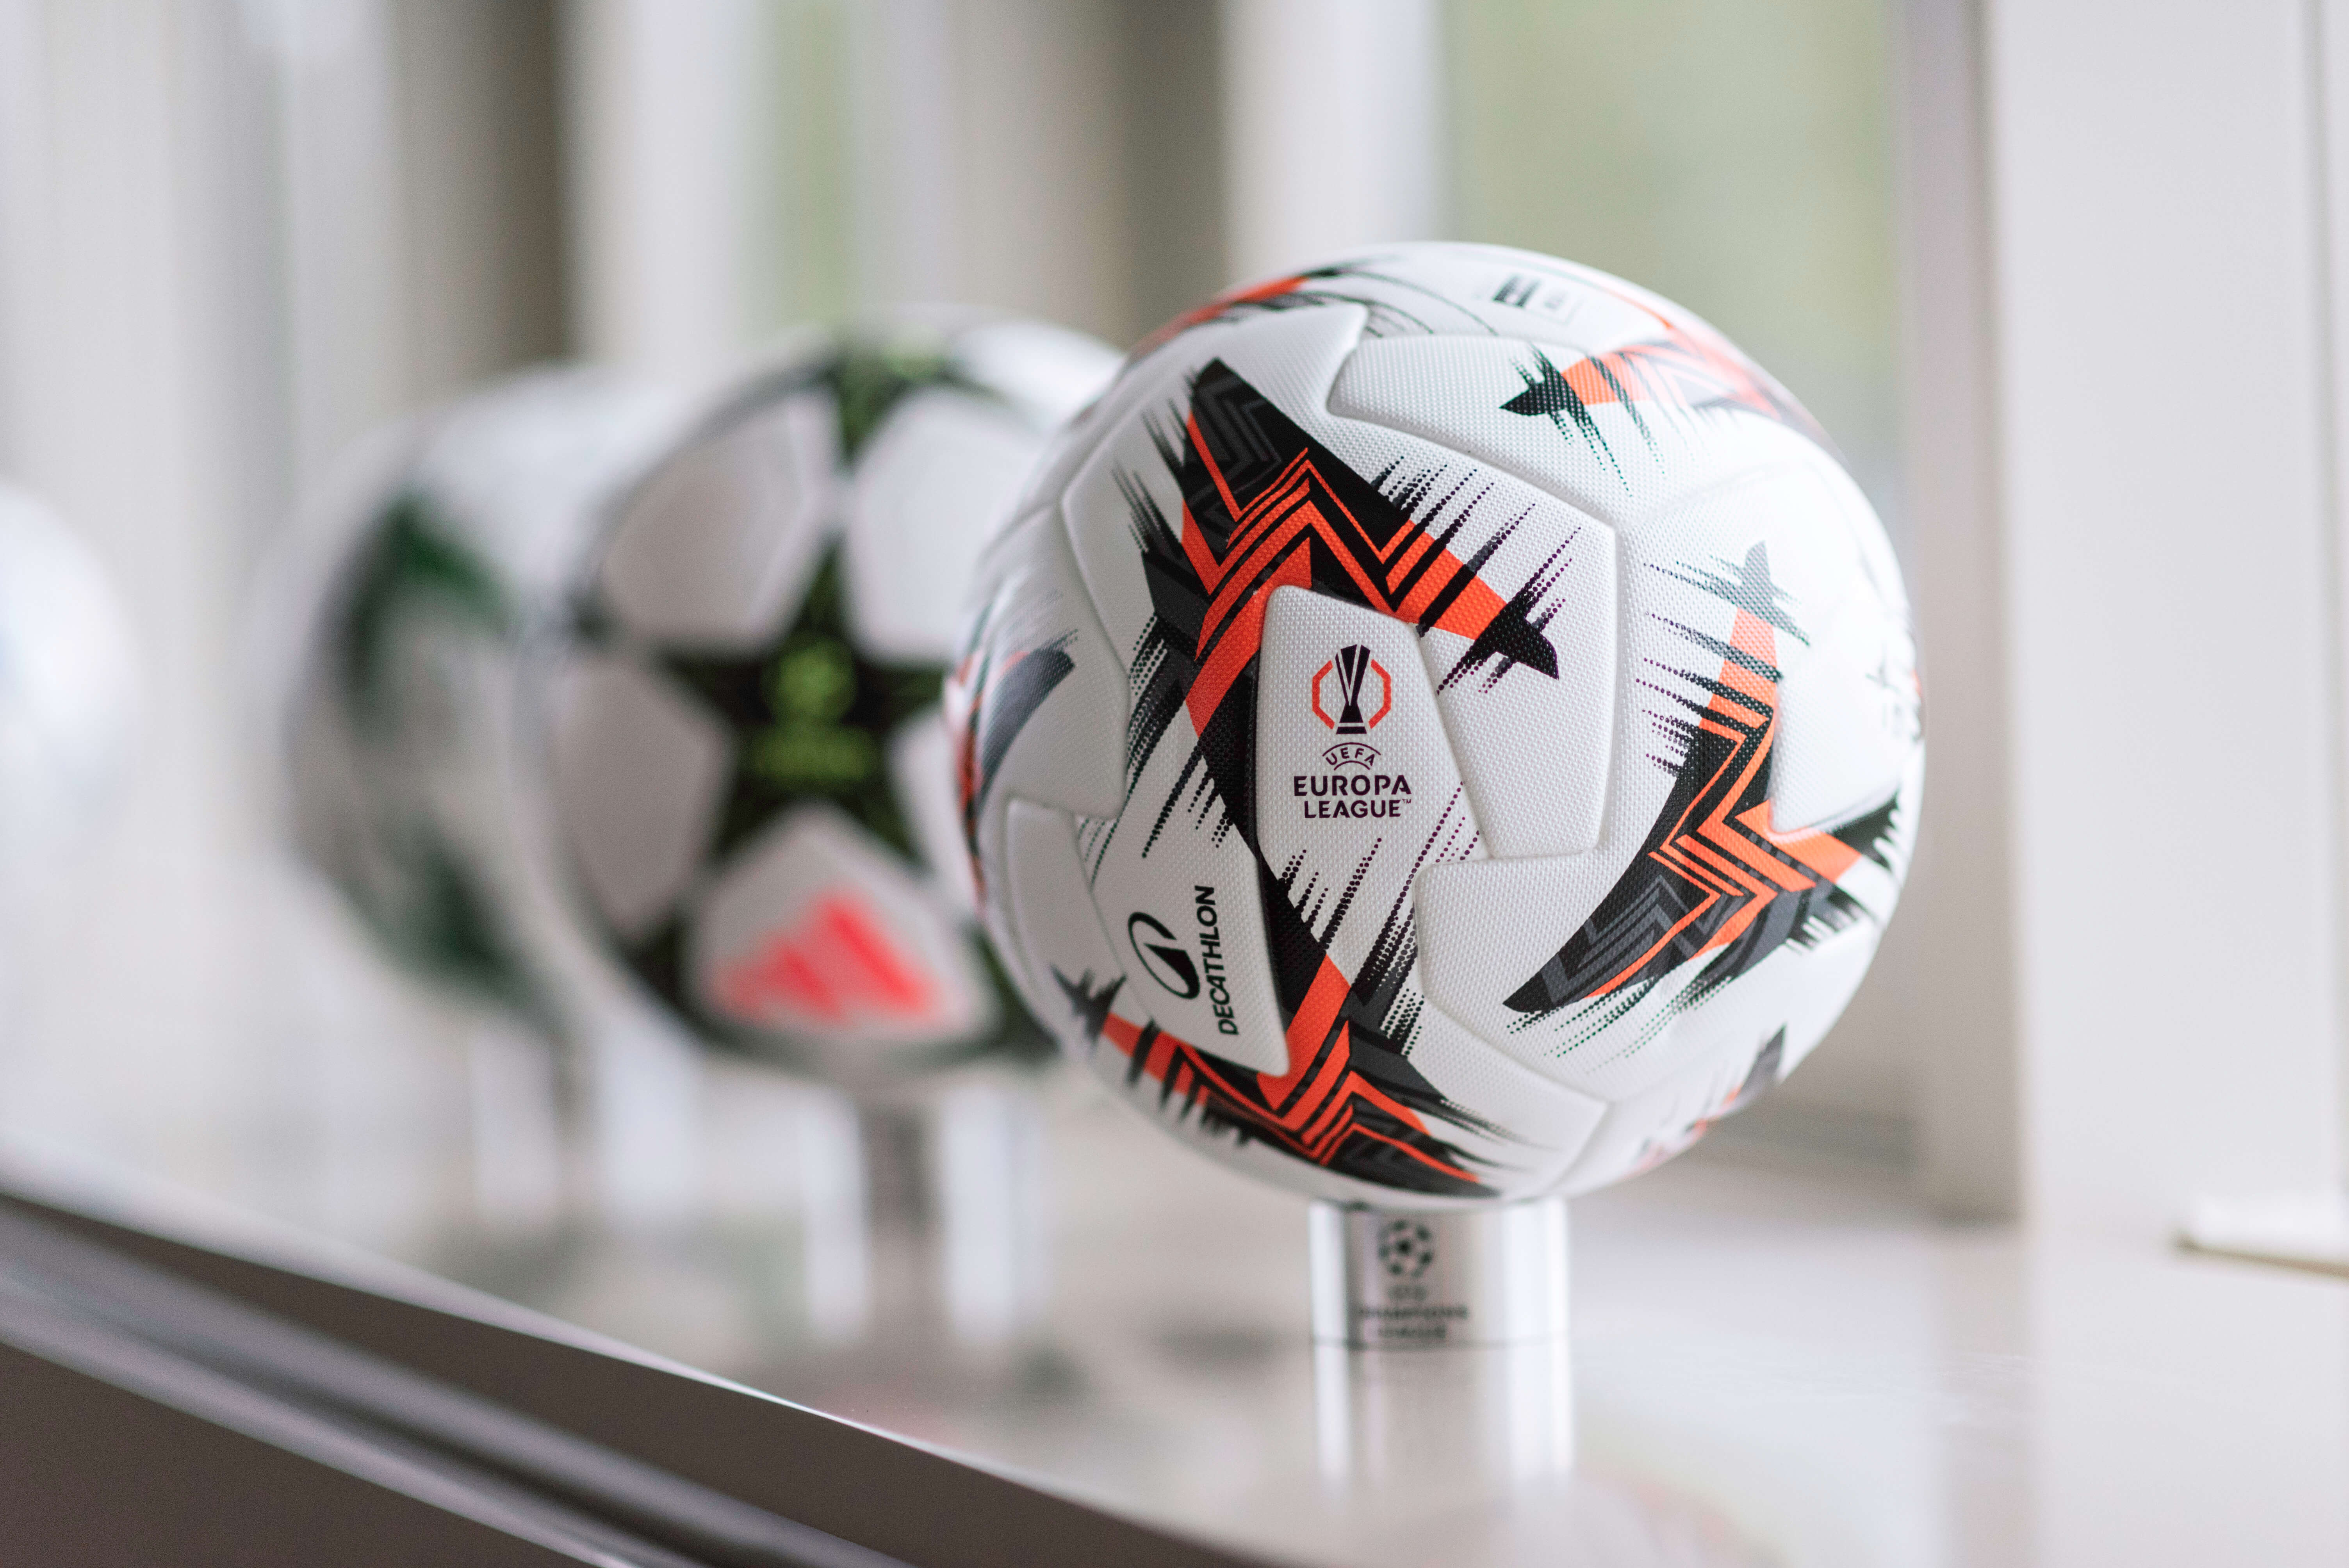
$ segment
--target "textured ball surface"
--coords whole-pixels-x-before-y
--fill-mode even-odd
[[[1222,298],[1145,342],[1108,394],[1061,439],[985,563],[952,692],[965,820],[989,930],[1041,1018],[1128,1100],[1206,1150],[1308,1194],[1396,1205],[1584,1191],[1663,1160],[1783,1077],[1823,1036],[1858,984],[1895,903],[1912,842],[1923,753],[1913,642],[1897,562],[1876,517],[1807,414],[1721,335],[1672,304],[1604,274],[1526,252],[1442,243],[1388,248]]]
[[[1049,436],[1109,381],[1116,356],[1096,341],[1037,323],[900,320],[856,335],[812,339],[730,391],[616,510],[554,691],[553,780],[573,882],[596,936],[668,1012],[703,1039],[861,1090],[974,1059],[1050,1056],[1050,1041],[1024,1012],[979,938],[937,701],[963,587]]]

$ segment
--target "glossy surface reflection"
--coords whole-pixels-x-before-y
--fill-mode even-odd
[[[1317,1344],[1398,1349],[1485,1346],[1564,1340],[1570,1324],[1567,1202],[1556,1197],[1486,1206],[1417,1211],[1314,1202],[1308,1213],[1308,1236],[1313,1337]]]
[[[855,1157],[854,1136],[824,1154],[798,1091],[704,1067],[689,1202],[591,1227],[535,1221],[441,1173],[502,1137],[386,1113],[370,1140],[242,1140],[171,1171],[178,1183],[388,1253],[761,1388],[968,1454],[1142,1518],[1304,1563],[1843,1564],[2338,1564],[2349,1546],[2349,1289],[2341,1281],[2172,1253],[2159,1238],[2073,1236],[2060,1245],[1930,1223],[1887,1167],[1795,1160],[1753,1141],[1707,1150],[1572,1207],[1572,1336],[1565,1357],[1534,1347],[1366,1353],[1311,1344],[1305,1205],[1189,1157],[1073,1082],[1053,1085],[1043,1102],[1051,1288],[1017,1333],[957,1335],[948,1306],[825,1315],[826,1178]],[[456,1093],[464,1066],[417,1047],[399,1063],[413,1083],[445,1067]],[[35,1169],[69,1171],[80,1157],[49,1143]],[[21,1170],[36,1145],[20,1133],[9,1158]]]

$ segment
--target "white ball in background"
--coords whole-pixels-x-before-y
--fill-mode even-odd
[[[570,1033],[595,975],[547,868],[538,777],[530,762],[521,672],[535,644],[561,616],[606,508],[672,434],[685,399],[605,369],[556,366],[523,373],[402,423],[346,465],[341,484],[315,512],[270,599],[282,618],[273,658],[286,820],[299,856],[335,888],[382,954],[425,985],[554,1037]]]
[[[13,903],[33,894],[71,860],[120,794],[135,751],[139,681],[131,624],[99,559],[50,509],[23,490],[0,484],[0,898]]]

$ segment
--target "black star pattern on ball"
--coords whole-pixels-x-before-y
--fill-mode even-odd
[[[657,665],[719,715],[737,741],[726,796],[703,854],[715,864],[792,806],[811,799],[829,800],[908,858],[920,861],[887,769],[887,744],[900,725],[939,702],[944,670],[929,664],[892,664],[866,655],[848,626],[840,542],[836,536],[827,545],[794,620],[766,645],[745,653],[710,654],[668,646],[656,654]],[[843,465],[853,468],[889,414],[925,388],[951,387],[969,396],[994,400],[999,394],[969,379],[942,349],[921,342],[864,341],[749,389],[735,404],[737,413],[818,388],[830,396]]]
[[[705,855],[713,863],[724,859],[786,810],[809,800],[827,800],[909,858],[920,859],[888,769],[887,746],[899,727],[938,703],[944,672],[934,665],[885,663],[860,647],[847,624],[840,546],[827,545],[795,619],[765,646],[740,654],[698,654],[669,647],[657,655],[659,667],[721,717],[736,738],[731,772]]]

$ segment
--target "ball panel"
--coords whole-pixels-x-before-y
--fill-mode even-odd
[[[1329,955],[1359,986],[1374,989],[1402,978],[1417,944],[1411,890],[1422,867],[1483,855],[1477,825],[1454,764],[1433,682],[1422,665],[1413,627],[1392,617],[1301,588],[1275,589],[1265,615],[1256,728],[1257,834],[1265,862],[1280,881],[1280,892],[1319,935]]]
[[[1030,1012],[1072,1050],[1081,1041],[1062,980],[1084,986],[1105,985],[1123,971],[1101,953],[1089,880],[1067,837],[1072,811],[1113,818],[1124,800],[1125,679],[1080,583],[1055,512],[1031,514],[998,537],[980,565],[973,614],[944,694],[959,829],[969,861],[988,869],[976,883],[982,917]],[[1019,889],[1038,885],[1050,890],[1022,914]]]
[[[967,832],[976,835],[985,814],[1015,795],[1095,817],[1114,817],[1125,800],[1125,769],[1122,745],[1128,708],[1125,676],[1082,586],[1057,518],[1041,513],[1022,521],[997,542],[983,563],[974,596],[979,607],[964,636],[964,652],[947,682],[947,715],[955,734]]]
[[[1432,994],[1475,1028],[1559,1079],[1611,1099],[1642,1092],[1710,1050],[1717,1024],[1744,1032],[1785,1021],[1762,973],[1802,972],[1817,945],[1857,925],[1874,932],[1889,913],[1910,811],[1891,806],[1893,780],[1875,780],[1877,791],[1849,814],[1812,825],[1778,826],[1771,799],[1784,662],[1806,656],[1806,628],[1857,583],[1850,553],[1818,515],[1816,490],[1783,469],[1748,476],[1625,536],[1635,563],[1625,578],[1626,643],[1646,678],[1625,683],[1626,719],[1651,749],[1623,768],[1602,851],[1580,862],[1513,862],[1517,870],[1431,875],[1423,902]],[[1529,968],[1532,932],[1495,933],[1473,903],[1478,892],[1542,913],[1533,923],[1563,940]],[[1483,944],[1473,960],[1453,949],[1465,941]]]
[[[1647,567],[1627,584],[1627,641],[1634,656],[1653,669],[1679,669],[1690,663],[1692,628],[1717,641],[1723,636],[1720,609],[1692,599],[1689,589],[1761,612],[1754,634],[1768,644],[1770,709],[1775,729],[1766,752],[1774,829],[1782,832],[1850,818],[1885,803],[1898,788],[1907,757],[1920,743],[1914,650],[1904,611],[1889,605],[1877,586],[1876,567],[1826,476],[1832,466],[1813,453],[1799,460],[1745,474],[1630,531],[1630,548]],[[1643,711],[1651,732],[1672,717],[1651,695]],[[1767,595],[1750,606],[1738,602],[1751,594]]]
[[[577,574],[611,499],[643,472],[666,442],[675,439],[685,415],[682,397],[668,388],[637,386],[605,368],[568,366],[526,372],[462,401],[435,419],[405,481],[496,574],[523,614],[538,622],[577,586]]]
[[[1492,583],[1522,583],[1520,614],[1550,651],[1543,664],[1495,660],[1475,639],[1439,624],[1423,632],[1420,645],[1468,791],[1492,853],[1505,857],[1574,854],[1591,849],[1599,840],[1612,761],[1618,684],[1617,564],[1613,532],[1552,502],[1520,498],[1496,483],[1493,501],[1512,518],[1509,532],[1480,569]]]
[[[1783,1056],[1789,1069],[1824,1037],[1863,975],[1881,934],[1877,924],[1849,915],[1838,925],[1819,924],[1815,933],[1776,946],[1743,971],[1735,970],[1736,954],[1724,947],[1645,986],[1629,985],[1583,1006],[1515,1017],[1501,1038],[1511,1056],[1551,1079],[1612,1103],[1631,1099],[1679,1079],[1723,1050],[1750,1048],[1756,1039],[1784,1033]]]
[[[1073,1058],[1087,1061],[1098,1051],[1106,1014],[1093,1012],[1094,1000],[1107,993],[1112,1001],[1123,971],[1096,913],[1085,866],[1078,850],[1075,822],[1063,811],[1019,799],[1009,799],[1002,813],[1001,874],[990,884],[987,917],[989,930],[1006,955],[1031,1012],[1051,1028]]]
[[[1904,632],[1913,629],[1913,614],[1899,562],[1888,532],[1863,491],[1841,464],[1818,452],[1808,462],[1809,470],[1832,504],[1831,513],[1820,521],[1826,526],[1839,525],[1857,555],[1858,569],[1869,591]]]
[[[1246,425],[1247,408],[1269,404],[1289,419],[1321,407],[1331,376],[1357,339],[1362,317],[1359,310],[1345,308],[1261,319],[1205,332],[1184,358],[1157,357],[1137,379],[1149,390],[1093,450],[1070,487],[1065,505],[1070,538],[1081,577],[1113,645],[1129,672],[1151,655],[1150,630],[1160,616],[1136,542],[1138,531],[1159,526],[1179,538],[1188,509],[1206,499],[1189,496],[1168,461],[1184,441],[1188,378],[1205,366],[1220,359],[1246,388],[1231,396],[1218,429],[1237,432],[1220,483],[1255,490],[1273,479],[1291,455],[1284,450],[1270,472],[1256,471],[1274,450]],[[1196,483],[1212,490],[1219,476],[1200,469]]]
[[[1742,358],[1717,331],[1673,302],[1599,269],[1513,247],[1440,242],[1397,246],[1392,255],[1370,258],[1364,270],[1374,275],[1391,275],[1461,298],[1483,326],[1493,333],[1595,353],[1619,351],[1674,334],[1702,341],[1705,347]]]
[[[954,769],[952,743],[942,715],[936,708],[901,726],[888,742],[888,768],[892,782],[907,822],[926,880],[957,915],[977,916],[976,888],[951,782]]]
[[[1837,1021],[1865,977],[1881,941],[1881,927],[1871,923],[1860,923],[1826,936],[1806,950],[1790,952],[1750,977],[1756,983],[1741,1001],[1741,1019],[1780,1017],[1785,1030],[1779,1077],[1790,1072],[1819,1045]],[[1754,1031],[1748,1021],[1742,1029],[1723,1028],[1723,1038],[1742,1038]],[[1728,1009],[1718,1009],[1720,1016],[1730,1016]]]
[[[722,427],[686,447],[660,467],[629,502],[608,538],[597,581],[605,603],[627,630],[640,636],[723,647],[755,643],[776,629],[812,571],[833,497],[837,429],[828,397],[800,392],[732,414]]]
[[[1522,1036],[1523,1016],[1509,1007],[1506,999],[1553,956],[1622,874],[1621,866],[1596,854],[1516,860],[1491,860],[1427,868],[1417,880],[1415,907],[1422,946],[1421,971],[1431,1001],[1497,1047],[1556,1080],[1588,1088],[1552,1063],[1548,1046]]]
[[[563,673],[554,692],[554,714],[549,761],[557,810],[594,908],[626,943],[649,932],[689,885],[710,831],[731,758],[731,744],[715,718],[646,669],[615,655],[583,654]]]
[[[1163,745],[1154,749],[1136,780],[1133,799],[1164,803],[1164,810],[1133,810],[1115,819],[1089,850],[1093,899],[1117,951],[1137,1016],[1254,1071],[1278,1075],[1288,1068],[1290,1053],[1275,983],[1257,857],[1231,825],[1224,805],[1190,759],[1188,747]]]
[[[1434,1006],[1422,1008],[1408,1055],[1412,1064],[1445,1099],[1488,1123],[1490,1133],[1463,1140],[1483,1181],[1501,1196],[1532,1196],[1554,1186],[1596,1130],[1608,1108],[1599,1099],[1561,1087],[1492,1049],[1489,1044]]]
[[[1009,319],[980,322],[956,335],[953,355],[963,377],[1014,403],[1034,429],[1049,433],[1068,421],[1107,389],[1123,359],[1116,351],[1088,335],[1041,321]]]
[[[1775,1032],[1756,1041],[1743,1039],[1685,1065],[1679,1073],[1613,1105],[1557,1184],[1557,1190],[1571,1198],[1653,1168],[1696,1143],[1716,1120],[1751,1104],[1784,1077],[1784,1041]]]
[[[1007,512],[1041,442],[1036,431],[1009,408],[958,389],[935,388],[912,395],[895,407],[860,454],[851,491],[843,540],[851,623],[860,642],[880,657],[908,663],[946,664],[954,654],[954,625],[961,594],[971,580],[994,523]]]
[[[1409,433],[1507,472],[1590,515],[1619,517],[1674,500],[1706,472],[1690,448],[1700,431],[1659,424],[1621,403],[1583,405],[1555,387],[1559,356],[1521,338],[1383,338],[1366,342],[1350,357],[1330,391],[1330,408],[1334,414]]]
[[[1775,825],[1783,830],[1812,826],[1858,815],[1894,795],[1920,732],[1914,650],[1905,625],[1892,618],[1871,590],[1853,593],[1823,625],[1815,625],[1809,648],[1793,659],[1780,682],[1780,733],[1775,754],[1771,793]]]
[[[1503,472],[1616,529],[1637,532],[1749,469],[1832,465],[1804,431],[1740,404],[1683,406],[1616,401],[1593,407],[1572,402],[1570,390],[1539,397],[1540,378],[1557,368],[1539,346],[1518,340],[1370,341],[1350,359],[1330,392],[1332,412],[1405,432]]]

